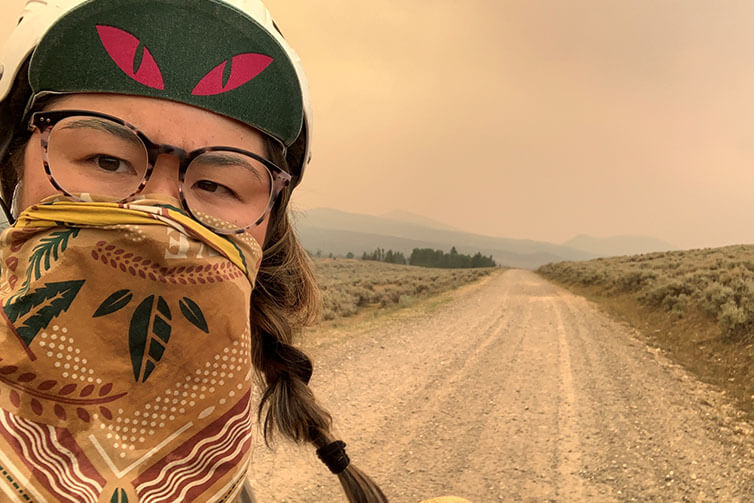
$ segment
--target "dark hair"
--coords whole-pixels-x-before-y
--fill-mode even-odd
[[[318,318],[321,304],[319,293],[308,256],[300,244],[291,227],[287,207],[291,192],[288,187],[280,196],[270,215],[262,262],[251,301],[252,361],[266,387],[263,393],[257,416],[263,421],[264,441],[269,442],[276,430],[288,438],[297,442],[311,442],[317,449],[320,456],[337,445],[331,433],[331,416],[317,402],[308,385],[312,372],[312,362],[304,353],[292,345],[294,333]],[[387,502],[387,498],[370,478],[351,464],[337,475],[350,502],[369,503]],[[267,145],[270,160],[287,171],[285,157],[271,141]]]
[[[4,100],[0,101],[0,151],[7,145],[7,149],[0,158],[0,188],[3,201],[10,202],[15,186],[18,181],[23,162],[23,157],[30,134],[23,126],[24,112],[31,90],[28,78],[28,72],[29,58],[20,67],[9,95]],[[14,169],[6,169],[5,166],[9,166]]]

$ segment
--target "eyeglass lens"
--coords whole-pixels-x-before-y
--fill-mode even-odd
[[[111,201],[121,201],[134,193],[144,178],[149,166],[148,151],[143,142],[131,129],[106,119],[83,116],[72,116],[57,123],[50,133],[47,149],[48,164],[53,178],[66,191],[74,195],[86,194]],[[256,222],[266,210],[271,197],[273,184],[270,170],[257,159],[241,153],[220,150],[206,152],[193,159],[186,169],[182,189],[187,206],[196,219],[211,227],[229,230],[246,227]]]

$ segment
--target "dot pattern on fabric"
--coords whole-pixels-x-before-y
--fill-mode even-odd
[[[81,381],[83,383],[92,383],[101,384],[102,380],[94,376],[95,372],[93,368],[88,367],[89,361],[81,355],[81,350],[75,340],[66,327],[62,327],[58,325],[54,325],[39,334],[39,345],[45,351],[47,357],[54,359],[54,367],[60,369],[62,378]]]
[[[230,230],[234,230],[239,227],[225,220],[220,219],[201,211],[193,210],[193,212],[199,219],[202,222],[206,225],[208,225],[217,229]]]
[[[246,244],[250,246],[259,246],[257,241],[249,234],[245,233],[238,236],[238,239],[242,241]]]
[[[133,243],[138,243],[143,241],[147,238],[145,232],[136,225],[126,224],[119,224],[117,225],[107,226],[103,226],[103,228],[110,229],[121,230],[125,230],[124,236]]]
[[[154,443],[151,438],[159,431],[167,428],[173,431],[177,430],[189,420],[194,420],[193,415],[197,416],[210,405],[225,405],[244,388],[241,382],[231,387],[231,382],[237,381],[239,377],[244,380],[250,377],[250,334],[247,329],[242,338],[237,339],[220,353],[215,355],[201,367],[196,369],[194,374],[174,383],[163,393],[144,405],[143,409],[134,411],[132,416],[126,418],[124,409],[118,409],[113,420],[107,424],[100,424],[100,428],[108,431],[106,438],[112,441],[115,449],[120,451],[119,457],[125,457],[128,450],[147,448]]]
[[[233,230],[237,228],[237,226],[231,224],[226,221],[217,218],[202,212],[193,212],[207,225],[211,226],[218,229]],[[234,237],[250,247],[255,248],[258,253],[257,257],[260,257],[262,253],[260,245],[252,235],[247,232],[234,235]]]

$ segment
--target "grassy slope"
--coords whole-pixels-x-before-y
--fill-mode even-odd
[[[754,419],[754,246],[732,246],[722,248],[658,253],[576,262],[563,262],[544,266],[537,271],[543,276],[598,303],[613,315],[635,327],[653,344],[667,351],[669,356],[705,380],[720,386],[728,392],[750,416]]]
[[[315,272],[323,295],[323,320],[330,320],[352,316],[361,310],[397,306],[406,306],[412,304],[417,298],[425,297],[446,291],[476,280],[493,272],[496,268],[464,269],[441,269],[389,264],[380,262],[349,259],[314,259]]]

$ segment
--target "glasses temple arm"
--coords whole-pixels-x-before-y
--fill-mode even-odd
[[[1,197],[0,199],[0,206],[8,223],[8,224],[12,226],[16,221],[6,203]]]

